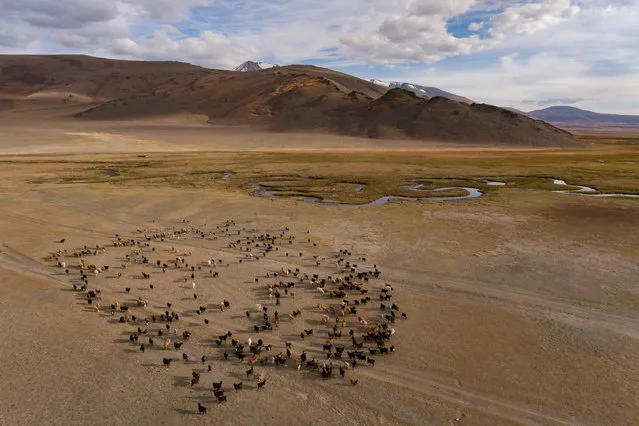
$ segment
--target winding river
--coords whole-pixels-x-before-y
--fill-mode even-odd
[[[552,180],[555,185],[564,186],[577,189],[554,190],[551,192],[557,193],[578,195],[596,197],[618,197],[635,198],[639,198],[639,195],[636,194],[604,193],[605,194],[597,193],[597,189],[586,186],[580,185],[576,185],[568,184],[565,180],[557,179],[553,178]]]
[[[264,186],[264,182],[259,182],[248,184],[256,190],[250,194],[255,197],[275,199],[290,198],[296,198],[302,201],[316,204],[361,207],[373,206],[386,204],[392,200],[415,201],[443,201],[460,200],[481,197],[483,194],[479,189],[470,187],[447,187],[428,190],[420,189],[425,185],[419,181],[413,181],[415,185],[409,185],[401,186],[400,189],[418,192],[442,192],[450,190],[465,190],[468,194],[459,196],[437,197],[416,197],[389,195],[382,196],[370,202],[358,204],[352,203],[346,203],[333,200],[327,200],[316,197],[308,196],[293,196],[281,195],[276,191],[270,190]],[[367,185],[360,185],[352,191],[355,192],[361,192]]]

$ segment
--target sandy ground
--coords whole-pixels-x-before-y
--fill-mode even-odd
[[[55,154],[64,153],[87,154],[92,153],[222,151],[278,151],[357,150],[407,150],[440,148],[461,149],[491,148],[484,144],[477,144],[430,141],[392,140],[382,140],[322,134],[261,132],[242,127],[214,126],[207,124],[206,116],[194,115],[168,116],[160,119],[121,121],[85,121],[74,119],[73,115],[83,109],[73,106],[65,108],[39,108],[32,107],[7,111],[0,115],[0,154]],[[509,149],[518,149],[514,143]],[[536,148],[522,148],[527,151]]]
[[[0,311],[5,324],[0,351],[0,424],[435,424],[634,424],[639,414],[639,328],[637,279],[639,273],[638,206],[634,200],[593,199],[504,189],[488,197],[456,203],[398,203],[364,209],[312,205],[290,200],[255,199],[246,194],[206,189],[119,187],[103,184],[29,184],[34,177],[51,172],[49,165],[24,167],[9,162],[0,171]],[[361,366],[326,381],[307,368],[255,366],[267,382],[264,390],[256,391],[257,378],[246,379],[247,362],[224,361],[221,353],[231,345],[216,346],[215,338],[230,329],[239,340],[263,338],[277,353],[285,351],[284,341],[291,341],[296,358],[302,350],[320,359],[326,330],[315,304],[338,304],[306,282],[276,308],[265,292],[265,273],[296,267],[309,274],[336,275],[336,267],[328,260],[317,267],[312,255],[329,258],[342,248],[352,251],[360,269],[371,270],[376,263],[383,276],[366,284],[374,300],[385,282],[394,286],[394,301],[409,318],[395,322],[396,335],[390,341],[398,350],[387,356],[376,356],[375,367]],[[282,232],[287,226],[296,239],[255,262],[227,244],[235,238],[202,239],[191,236],[154,243],[143,249],[153,264],[121,267],[132,248],[108,248],[106,253],[86,261],[112,265],[110,270],[89,279],[90,288],[100,288],[103,306],[115,302],[132,304],[131,312],[141,318],[163,312],[168,301],[182,316],[173,326],[194,333],[179,351],[162,351],[156,331],[165,324],[119,324],[108,308],[98,314],[70,284],[77,278],[76,259],[68,275],[45,256],[54,251],[109,244],[116,233],[138,239],[141,231],[195,226],[213,232],[228,219],[234,219],[242,235]],[[278,330],[254,334],[256,302],[286,314],[302,308],[303,318],[292,322],[284,315]],[[200,265],[193,290],[187,269],[162,272],[152,262],[177,256],[170,250],[193,253],[187,262]],[[128,338],[139,327],[149,329],[156,342],[143,353]],[[33,145],[69,147],[74,142],[41,132],[30,139]],[[359,315],[373,323],[379,315],[379,299],[359,308]],[[222,380],[229,400],[221,405],[214,401],[210,383]],[[4,152],[36,153],[29,146],[20,152],[24,134],[3,144]],[[209,258],[223,259],[218,278],[211,278],[203,261]],[[186,145],[164,139],[148,149],[183,150]],[[347,325],[361,335],[364,329],[353,315]],[[223,313],[212,308],[225,298],[232,307]],[[191,371],[201,371],[201,383],[190,387]],[[299,331],[314,328],[317,334],[302,341]],[[198,401],[209,407],[206,416],[197,415]],[[147,309],[134,306],[138,296],[148,301]],[[242,380],[246,389],[235,392],[230,384]],[[162,357],[176,358],[169,369],[162,366]],[[211,149],[190,138],[193,149]],[[151,271],[151,280],[139,279],[141,271]],[[203,316],[194,311],[205,303],[209,307]],[[2,125],[4,143],[12,129]],[[106,141],[85,139],[94,148]],[[137,151],[141,145],[134,143],[127,148],[122,151]],[[182,361],[182,352],[190,355],[192,362]],[[250,320],[244,316],[247,308],[254,312]],[[349,338],[340,342],[352,351]],[[80,128],[66,131],[88,133]]]

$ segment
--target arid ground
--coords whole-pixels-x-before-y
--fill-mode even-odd
[[[596,188],[597,193],[639,194],[639,146],[634,138],[591,138],[585,147],[566,149],[497,149],[405,141],[398,142],[298,134],[253,133],[237,128],[210,129],[198,121],[113,123],[61,121],[57,124],[27,123],[4,114],[0,130],[0,306],[3,328],[0,356],[0,424],[406,424],[425,425],[572,424],[631,425],[639,419],[639,199],[555,193],[554,179]],[[362,271],[378,267],[382,275],[366,284],[372,300],[348,318],[343,337],[334,344],[352,351],[348,328],[359,338],[366,328],[356,320],[359,315],[372,324],[380,315],[379,290],[389,283],[394,289],[393,301],[408,318],[395,320],[394,353],[374,356],[375,366],[362,364],[326,380],[310,368],[295,368],[302,350],[324,362],[321,343],[328,337],[316,304],[339,305],[339,301],[317,291],[308,280],[283,297],[280,306],[266,296],[266,283],[293,279],[271,276],[283,268],[325,276],[338,274],[335,256],[343,248]],[[483,191],[479,198],[447,201],[397,201],[369,207],[310,203],[298,198],[262,198],[250,196],[259,181],[281,195],[308,196],[361,204],[385,195],[416,196],[401,186],[411,179],[425,179],[425,189],[472,186]],[[255,365],[256,372],[268,381],[263,390],[256,390],[257,377],[246,378],[247,360],[223,360],[222,351],[234,351],[230,343],[215,344],[215,338],[229,330],[241,341],[263,339],[277,353],[286,351],[285,341],[292,342],[293,360],[285,367]],[[284,232],[297,238],[257,261],[229,244],[235,239],[223,235],[227,219],[236,222],[228,231],[249,235]],[[85,247],[106,246],[106,253],[85,260],[112,268],[88,279],[90,289],[101,289],[100,299],[89,305],[85,293],[71,289],[79,277],[78,261],[70,254]],[[181,316],[168,334],[174,342],[186,330],[194,332],[181,349],[164,351],[157,333],[166,323],[144,323],[142,318],[162,314],[168,301]],[[280,312],[282,320],[277,330],[254,333],[252,326],[258,322],[257,302]],[[219,238],[200,238],[191,231],[180,238],[146,241],[143,234],[193,228],[219,233]],[[136,247],[112,247],[116,235],[150,243],[139,248],[150,260],[150,266],[132,262]],[[189,268],[162,270],[154,264],[191,251],[185,262],[200,266],[191,280]],[[137,320],[119,324],[120,310],[111,315],[110,303],[128,304]],[[228,402],[215,402],[211,383],[223,381]],[[223,260],[214,279],[204,261],[211,258]],[[60,250],[70,273],[46,256]],[[134,344],[128,340],[138,327],[149,330]],[[191,387],[191,371],[201,371],[201,381]],[[225,298],[231,305],[224,313],[214,308]],[[142,353],[138,347],[150,337],[156,341]],[[302,340],[298,333],[313,328],[316,334]],[[287,314],[301,308],[302,317],[291,321]],[[175,358],[169,369],[161,363],[164,357]],[[507,183],[501,186],[488,185],[481,178]],[[235,392],[231,384],[244,381],[244,389]],[[197,403],[208,407],[205,415],[198,414]],[[135,305],[139,297],[149,302],[146,308]],[[152,271],[150,280],[140,278],[141,271]],[[427,190],[416,197],[437,196]],[[445,193],[460,196],[457,188]]]

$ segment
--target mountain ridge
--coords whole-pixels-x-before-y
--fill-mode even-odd
[[[72,102],[75,118],[84,120],[121,121],[191,114],[206,116],[210,124],[248,126],[259,130],[282,132],[317,132],[385,139],[403,139],[484,143],[497,145],[514,144],[526,146],[571,146],[582,144],[569,133],[542,122],[494,106],[462,103],[441,97],[426,98],[400,88],[387,89],[365,80],[329,69],[304,65],[274,67],[257,72],[239,72],[209,69],[173,62],[117,61],[99,58],[70,56],[35,56],[29,57],[0,55],[0,99],[9,99],[11,103],[1,110],[38,107],[65,110]]]
[[[370,81],[381,86],[392,88],[399,88],[410,91],[420,96],[425,96],[429,98],[438,97],[444,97],[452,100],[469,104],[473,104],[475,102],[468,98],[445,91],[436,87],[424,86],[412,83],[392,81],[390,82],[374,79],[367,79]]]
[[[424,86],[406,82],[390,81],[391,82],[376,79],[362,78],[364,80],[388,89],[399,88],[406,90],[411,91],[420,96],[424,96],[428,98],[437,97],[443,97],[460,102],[471,104],[475,102],[468,98],[445,91],[436,87]],[[238,72],[247,72],[260,71],[275,67],[280,67],[281,65],[274,64],[249,60],[233,68],[232,70]]]
[[[531,117],[564,127],[583,128],[629,127],[634,128],[639,128],[639,115],[628,115],[599,113],[570,106],[553,106],[547,108],[531,111],[526,114]]]

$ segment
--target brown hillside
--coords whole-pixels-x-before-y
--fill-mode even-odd
[[[388,90],[387,88],[356,77],[329,69],[306,65],[292,65],[266,70],[268,72],[276,72],[287,73],[295,75],[300,74],[305,74],[314,77],[320,77],[327,78],[353,91],[360,92],[371,97],[376,98],[386,93]]]
[[[401,89],[386,90],[379,86],[346,74],[311,66],[289,66],[248,73],[212,70],[175,62],[152,62],[118,61],[80,56],[0,56],[0,111],[28,102],[56,106],[51,100],[77,103],[84,106],[76,116],[81,119],[104,120],[124,120],[180,114],[199,114],[207,116],[213,125],[249,125],[256,128],[281,132],[309,131],[382,138],[472,142],[503,144],[514,143],[529,146],[564,146],[580,144],[573,136],[548,124],[494,106],[461,103],[442,98],[427,99]]]
[[[224,71],[214,71],[188,64],[176,62],[153,62],[112,60],[79,55],[0,55],[0,98],[24,99],[24,97],[38,98],[37,94],[50,94],[57,93],[83,97],[91,101],[102,101],[152,91],[159,88],[170,89],[188,86],[204,76]]]

